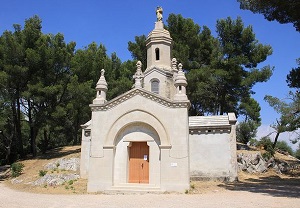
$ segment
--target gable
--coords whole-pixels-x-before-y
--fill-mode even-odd
[[[91,110],[94,111],[105,111],[109,110],[134,97],[139,95],[147,99],[169,108],[189,108],[190,106],[190,102],[188,101],[175,102],[154,93],[145,90],[141,88],[135,88],[119,96],[104,104],[90,104]]]

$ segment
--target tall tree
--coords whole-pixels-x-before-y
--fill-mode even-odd
[[[140,35],[142,36],[135,36],[135,42],[128,41],[128,49],[131,53],[132,57],[134,60],[138,60],[142,62],[143,69],[145,69],[147,62],[147,55],[146,40],[146,36],[144,35]]]
[[[184,18],[180,15],[170,14],[167,20],[166,28],[170,33],[173,40],[173,51],[172,49],[173,56],[177,58],[179,62],[181,62],[186,70],[194,69],[199,68],[203,65],[209,65],[211,62],[213,50],[216,45],[216,39],[212,36],[209,28],[204,25],[201,31],[201,27],[197,24],[190,18]]]
[[[252,89],[255,84],[259,82],[266,82],[272,74],[272,70],[270,66],[266,66],[261,69],[257,68],[258,64],[264,61],[272,52],[271,46],[261,44],[255,39],[255,35],[251,26],[245,27],[241,19],[233,20],[230,18],[218,20],[216,25],[217,31],[217,37],[218,43],[212,52],[212,58],[208,67],[202,67],[198,69],[191,70],[187,76],[191,81],[188,87],[190,91],[189,97],[190,97],[192,103],[192,110],[195,112],[207,111],[212,114],[221,114],[229,112],[236,112],[238,115],[244,106],[239,106],[239,104],[253,93]],[[200,99],[208,101],[206,103],[202,101],[202,105],[207,104],[206,106],[202,106],[205,110],[194,108],[200,105],[193,106],[194,103],[200,103]],[[210,97],[197,98],[196,94],[203,94],[204,92],[211,95]],[[197,84],[198,88],[194,89],[196,74],[200,74],[204,74],[199,77]],[[197,72],[197,70],[201,70],[204,72]],[[193,97],[199,100],[194,101]],[[211,100],[207,100],[209,98],[213,98]]]
[[[237,127],[237,141],[247,144],[251,138],[252,140],[256,135],[258,127],[261,125],[260,111],[261,109],[258,102],[252,98],[244,98],[241,103],[240,106],[240,114],[244,116],[244,120],[239,123]]]
[[[5,31],[2,35],[0,39],[0,54],[1,59],[0,66],[2,77],[1,82],[4,88],[6,93],[7,103],[9,103],[12,114],[13,124],[13,141],[16,145],[18,154],[22,157],[24,156],[23,140],[21,130],[22,126],[21,125],[22,112],[21,111],[21,94],[24,90],[26,86],[26,76],[28,69],[25,63],[25,53],[23,45],[23,36],[20,25],[14,25],[14,32],[9,31]]]
[[[298,0],[245,0],[237,0],[240,4],[240,8],[243,9],[249,10],[255,13],[259,13],[263,14],[266,19],[270,21],[276,20],[277,21],[282,24],[288,23],[292,23],[296,29],[296,30],[300,32],[300,1]]]
[[[26,100],[24,104],[28,118],[30,129],[31,150],[34,156],[37,154],[36,143],[36,139],[42,127],[44,132],[44,139],[47,134],[47,129],[49,132],[49,128],[43,128],[47,126],[52,119],[52,113],[54,113],[57,107],[64,104],[67,88],[70,78],[70,62],[74,51],[75,45],[74,41],[66,45],[62,34],[58,34],[56,35],[41,35],[39,39],[35,43],[35,47],[30,50],[27,48],[27,53],[26,60],[31,73],[27,75],[30,76],[29,80],[27,84],[27,88],[24,92],[24,97]]]
[[[276,121],[271,127],[275,130],[276,134],[274,139],[273,148],[275,148],[277,142],[280,134],[284,132],[291,132],[297,130],[300,126],[300,114],[299,95],[294,93],[290,92],[289,99],[291,99],[291,102],[286,102],[279,99],[275,97],[267,95],[264,99],[268,102],[271,107],[273,107],[276,112],[279,113],[280,117],[279,119],[276,119]]]

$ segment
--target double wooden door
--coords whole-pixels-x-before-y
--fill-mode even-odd
[[[129,183],[149,183],[149,147],[146,142],[133,142],[131,148],[130,146],[129,155]]]

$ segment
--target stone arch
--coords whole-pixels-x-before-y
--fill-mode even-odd
[[[109,130],[104,143],[104,146],[115,146],[117,141],[118,135],[122,130],[123,129],[130,125],[133,125],[139,123],[148,125],[156,131],[158,135],[160,140],[159,144],[163,146],[170,146],[170,142],[169,135],[163,124],[161,123],[159,119],[152,114],[148,112],[141,110],[133,110],[124,114],[117,119],[116,120],[113,124]]]
[[[137,123],[130,123],[126,125],[121,129],[119,131],[115,138],[114,143],[115,146],[123,139],[124,142],[139,142],[143,141],[146,142],[150,142],[155,141],[159,146],[160,144],[160,139],[158,134],[156,130],[150,125],[144,122],[145,123],[139,122],[135,122]]]

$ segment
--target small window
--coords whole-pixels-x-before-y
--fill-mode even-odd
[[[159,48],[156,48],[155,51],[156,59],[157,61],[160,60],[160,55]]]
[[[154,80],[152,81],[151,82],[151,92],[158,94],[159,94],[159,81],[158,80]]]

